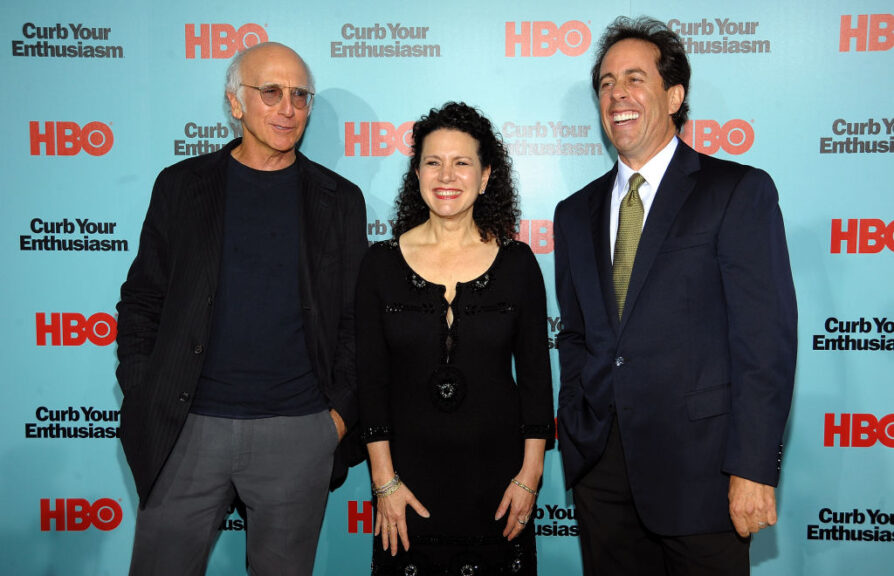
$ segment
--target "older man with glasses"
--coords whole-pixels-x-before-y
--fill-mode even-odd
[[[365,205],[359,188],[297,151],[312,107],[314,88],[309,69],[296,52],[281,44],[263,43],[237,54],[227,71],[226,95],[234,119],[240,123],[244,134],[219,151],[180,162],[162,171],[156,181],[141,234],[139,251],[123,285],[118,306],[118,381],[124,394],[121,421],[122,440],[140,500],[130,573],[134,575],[199,575],[205,572],[210,551],[231,503],[238,497],[246,506],[248,563],[251,574],[311,574],[329,486],[342,481],[348,468],[338,446],[357,419],[354,359],[353,294],[358,265],[367,245]]]

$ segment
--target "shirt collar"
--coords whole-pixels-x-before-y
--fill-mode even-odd
[[[621,198],[627,191],[627,183],[632,175],[638,171],[645,179],[650,188],[651,192],[656,192],[678,145],[678,140],[675,135],[664,148],[663,148],[654,156],[639,170],[635,171],[619,159],[618,162],[618,183],[616,189]]]

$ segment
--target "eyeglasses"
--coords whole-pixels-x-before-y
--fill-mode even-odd
[[[275,84],[267,84],[260,86],[255,86],[244,84],[239,84],[241,86],[255,89],[259,91],[262,102],[268,106],[275,106],[281,101],[284,91],[288,91],[293,107],[297,109],[305,109],[311,104],[314,93],[305,88],[297,87],[285,87]]]

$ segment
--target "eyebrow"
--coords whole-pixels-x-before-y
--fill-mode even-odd
[[[441,159],[443,157],[439,154],[428,154],[422,156],[422,160],[433,158],[437,159]],[[475,156],[463,155],[458,155],[451,158],[455,160],[464,159],[469,160],[475,158]]]
[[[645,70],[638,68],[629,68],[622,71],[622,75],[628,75],[637,73],[642,74],[647,76],[648,75]],[[610,77],[615,77],[614,73],[605,73],[599,77],[600,84],[605,78]]]
[[[309,90],[309,87],[304,85],[294,85],[282,84],[275,82],[263,82],[258,85],[258,87],[273,87],[293,89],[300,89]]]

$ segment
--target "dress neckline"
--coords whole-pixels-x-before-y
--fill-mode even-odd
[[[498,250],[493,260],[485,271],[476,277],[467,281],[458,281],[454,284],[457,287],[471,285],[481,288],[486,286],[492,273],[496,268],[501,259],[506,247],[498,242]],[[446,285],[430,281],[413,269],[404,256],[398,239],[394,237],[391,241],[398,254],[400,260],[402,264],[412,276],[419,280],[425,285],[441,288],[446,293]],[[414,286],[418,283],[414,281]]]

